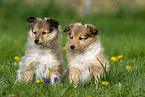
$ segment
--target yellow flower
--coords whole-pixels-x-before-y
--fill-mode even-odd
[[[15,55],[14,60],[19,61],[20,59],[17,55],[16,57]]]
[[[122,70],[121,70],[122,72],[124,71]]]
[[[63,47],[62,50],[65,51],[66,49],[66,47]]]
[[[19,41],[18,40],[14,40],[14,44],[18,45],[19,43]]]
[[[113,56],[112,58],[111,56],[111,60],[115,62],[116,60],[117,62],[117,58]]]
[[[126,66],[126,69],[129,69],[130,66]]]
[[[111,63],[109,62],[111,61],[107,60],[107,64]]]
[[[91,96],[85,96],[88,97],[93,97]]]
[[[38,83],[42,82],[43,84],[43,80],[37,80],[36,83]]]
[[[101,83],[104,85],[108,85],[109,83],[105,81]]]
[[[131,63],[133,64],[135,61],[136,60],[132,60]]]
[[[123,57],[123,55],[119,55],[118,54],[117,59],[122,59]]]
[[[37,80],[36,83],[40,83],[40,80]]]
[[[108,85],[110,83],[106,82],[105,85]]]
[[[131,70],[132,72],[132,67],[130,66],[127,66],[126,69],[128,69],[129,72]]]

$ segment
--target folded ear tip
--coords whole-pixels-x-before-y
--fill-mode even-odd
[[[67,32],[67,28],[66,26],[63,32]]]
[[[59,22],[56,20],[52,18],[48,18],[47,21],[53,29],[53,27],[57,28],[59,26]]]
[[[70,24],[66,26],[64,30],[64,32],[69,32],[67,31],[71,30],[71,28],[75,25],[72,24]]]
[[[98,34],[99,33],[99,29],[96,29],[96,33],[94,34]]]
[[[97,28],[91,24],[87,24],[87,28],[90,30],[88,31],[95,35],[99,33],[99,29],[95,29]]]
[[[68,32],[66,28],[65,28],[63,32]]]
[[[37,18],[33,16],[29,16],[27,19],[27,22],[31,22],[35,20]]]

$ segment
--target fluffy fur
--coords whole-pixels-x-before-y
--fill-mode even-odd
[[[54,80],[54,77],[58,77],[60,80],[61,72],[62,74],[63,60],[61,54],[61,42],[60,40],[62,36],[61,37],[60,28],[57,26],[59,25],[58,22],[53,19],[49,18],[45,18],[45,20],[40,20],[42,19],[34,17],[30,17],[26,20],[28,21],[30,26],[30,30],[28,33],[28,40],[26,49],[25,54],[26,55],[22,57],[20,62],[19,63],[20,68],[19,69],[17,72],[17,80],[15,81],[19,81],[23,80],[27,81],[31,80],[35,77],[36,80],[39,80],[43,78],[49,77],[49,74],[50,76],[52,84]],[[39,42],[36,41],[36,39],[39,39]],[[49,73],[48,70],[50,70],[50,74]]]
[[[69,77],[71,84],[72,82],[77,86],[78,81],[79,82],[88,82],[93,79],[94,77],[96,81],[94,82],[97,82],[98,77],[103,74],[104,71],[103,68],[101,64],[102,63],[104,66],[104,68],[106,64],[105,63],[106,61],[103,55],[104,50],[103,49],[101,46],[101,44],[100,39],[98,35],[99,30],[94,27],[93,25],[89,24],[82,25],[81,23],[77,23],[75,24],[71,24],[66,27],[64,31],[64,32],[68,32],[67,43],[66,47],[67,49],[67,53]],[[97,57],[101,62],[101,63],[97,60]],[[72,47],[72,45],[74,46],[76,47]],[[108,66],[108,65],[106,66],[107,68]]]

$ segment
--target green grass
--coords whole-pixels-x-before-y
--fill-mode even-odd
[[[39,5],[32,7],[29,6],[20,1],[15,3],[2,3],[0,0],[0,35],[1,33],[0,40],[0,96],[6,96],[11,95],[24,96],[24,97],[28,96],[32,97],[35,96],[42,97],[40,96],[71,97],[80,97],[93,96],[91,97],[102,96],[108,97],[116,96],[114,97],[123,96],[145,96],[145,71],[144,73],[145,67],[145,46],[144,44],[145,40],[144,36],[145,36],[144,30],[145,32],[145,19],[143,11],[145,10],[135,12],[129,9],[121,9],[115,12],[105,13],[101,12],[90,16],[79,17],[74,11],[70,9],[64,10],[55,8],[58,6],[54,3],[43,5]],[[79,85],[75,90],[68,80],[65,83],[57,85],[51,85],[48,87],[44,86],[44,83],[40,83],[32,82],[15,84],[16,76],[16,71],[18,68],[18,62],[14,60],[14,57],[17,56],[21,57],[25,55],[22,49],[26,47],[25,45],[27,41],[27,32],[29,29],[28,24],[25,19],[30,16],[35,16],[43,18],[46,17],[52,17],[56,19],[60,22],[61,28],[64,29],[67,25],[71,23],[80,22],[84,24],[89,23],[94,25],[100,30],[100,34],[103,48],[104,47],[105,51],[104,53],[106,57],[110,62],[110,70],[107,75],[104,79],[99,80],[98,84],[96,85],[92,82],[86,85]],[[123,55],[123,58],[115,62],[111,61],[111,56]],[[64,47],[66,43],[66,38],[67,34],[62,31],[63,36],[62,41],[62,47]],[[62,56],[63,54],[65,66],[67,65],[66,57],[65,55],[66,51],[62,51]],[[102,84],[103,80],[109,82],[107,86]],[[132,70],[133,71],[126,69],[127,66],[131,66]],[[18,42],[17,44],[13,41],[17,40]],[[135,60],[135,62],[131,63],[132,60]]]

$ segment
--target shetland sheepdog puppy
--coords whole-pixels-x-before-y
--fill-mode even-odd
[[[95,81],[95,84],[98,80],[98,76],[99,78],[102,74],[103,75],[104,70],[101,64],[103,64],[104,67],[108,67],[109,66],[105,64],[106,62],[106,61],[103,54],[104,51],[101,45],[100,39],[98,34],[99,32],[100,31],[93,26],[94,25],[88,24],[83,25],[80,23],[74,23],[76,24],[71,24],[67,26],[64,30],[64,32],[68,32],[67,43],[66,47],[67,49],[67,53],[68,67],[70,83],[72,83],[73,82],[76,87],[79,82],[88,82],[92,80],[94,77]]]
[[[41,18],[37,18],[37,17],[32,16],[28,18],[27,21],[29,23],[30,29],[28,33],[28,40],[26,49],[25,54],[26,55],[22,57],[19,63],[20,68],[19,69],[17,72],[17,78],[16,82],[19,81],[28,81],[33,79],[34,77],[36,80],[40,80],[43,78],[50,77],[52,83],[53,85],[54,77],[58,77],[60,80],[61,73],[62,75],[63,60],[61,54],[61,38],[62,36],[60,32],[59,22],[52,18],[45,18],[43,21]],[[50,72],[50,73],[48,72],[49,70]]]

